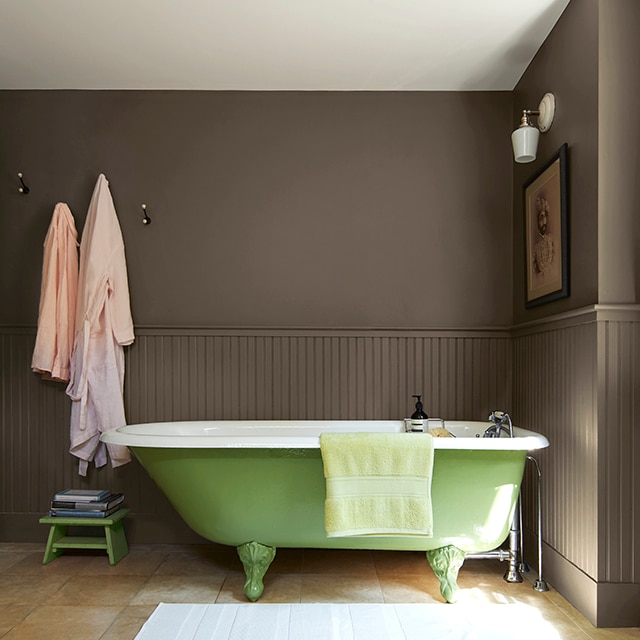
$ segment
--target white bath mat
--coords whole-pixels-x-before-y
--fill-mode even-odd
[[[560,635],[546,622],[535,608],[521,604],[452,605],[428,604],[221,604],[203,605],[161,603],[138,634],[135,640],[433,640],[541,640],[560,640]]]

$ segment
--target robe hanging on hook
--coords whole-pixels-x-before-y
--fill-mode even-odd
[[[143,224],[147,225],[151,224],[151,220],[147,214],[147,205],[142,203],[141,207],[143,210],[144,216],[143,220]]]
[[[28,194],[30,191],[28,187],[25,184],[23,180],[23,173],[19,172],[17,175],[20,181],[21,185],[22,186],[18,188],[18,191],[24,195]]]

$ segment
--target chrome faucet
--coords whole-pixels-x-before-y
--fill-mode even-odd
[[[492,411],[488,419],[492,423],[485,431],[483,435],[484,438],[499,438],[503,430],[512,439],[514,436],[512,421],[508,413],[500,411]]]

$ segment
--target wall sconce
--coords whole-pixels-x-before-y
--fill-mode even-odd
[[[534,161],[536,158],[538,141],[540,132],[545,132],[549,130],[553,122],[555,110],[555,96],[551,93],[546,93],[543,97],[537,110],[523,110],[520,126],[511,135],[515,161],[516,163],[526,163]],[[530,121],[530,116],[537,116],[537,128],[532,125]]]

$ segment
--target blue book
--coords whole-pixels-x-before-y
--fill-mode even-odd
[[[55,494],[53,499],[54,501],[75,502],[98,502],[109,496],[111,492],[105,489],[67,489]]]

